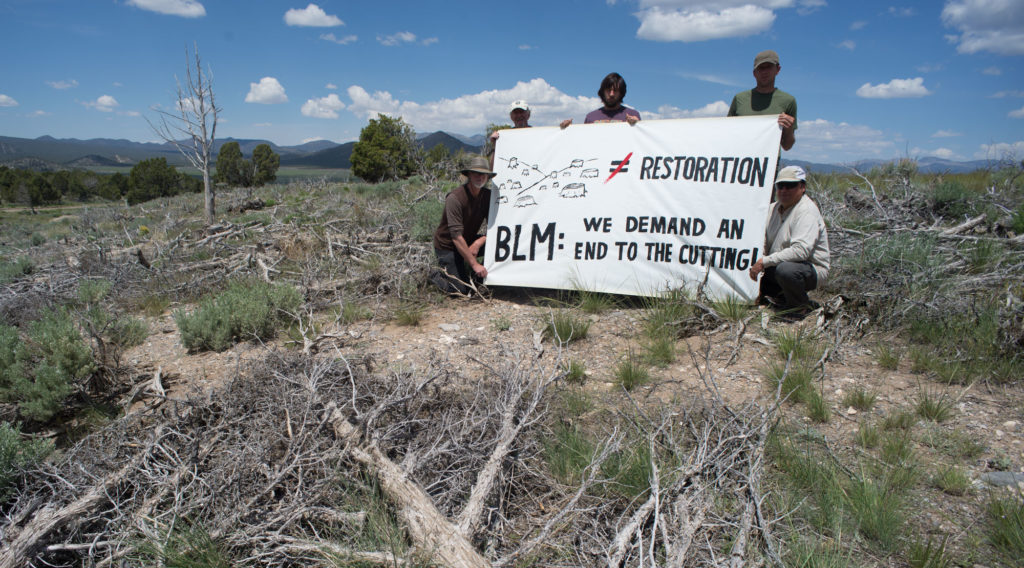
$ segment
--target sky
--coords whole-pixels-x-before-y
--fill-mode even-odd
[[[184,79],[189,51],[197,47],[205,70],[211,71],[219,116],[217,138],[264,139],[285,146],[323,139],[341,143],[358,139],[361,128],[380,113],[401,117],[421,133],[482,134],[489,123],[508,123],[509,102],[528,100],[533,126],[554,126],[567,117],[581,124],[586,113],[602,106],[596,92],[605,74],[618,71],[627,81],[625,104],[639,110],[644,120],[724,116],[734,93],[754,87],[753,58],[762,49],[776,49],[782,66],[775,85],[798,100],[796,144],[783,158],[825,163],[850,163],[856,160],[937,157],[954,160],[1024,158],[1024,0],[857,1],[823,0],[521,0],[515,2],[446,0],[365,1],[189,0],[0,0],[0,135],[28,138],[120,138],[143,142],[159,140],[148,123],[159,120],[159,110],[175,111],[176,78]]]

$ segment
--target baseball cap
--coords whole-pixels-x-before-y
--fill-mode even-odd
[[[508,111],[511,112],[517,109],[522,109],[526,111],[531,110],[527,102],[523,100],[517,100],[509,105]]]
[[[806,182],[806,172],[801,166],[787,166],[780,171],[778,175],[775,183],[794,182]]]
[[[780,62],[778,54],[773,50],[766,50],[757,54],[754,61],[754,67],[755,69],[762,64],[766,62],[771,62],[779,66]]]

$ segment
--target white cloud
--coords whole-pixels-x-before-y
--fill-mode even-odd
[[[982,70],[982,74],[996,76],[1002,75],[1002,71],[999,67],[992,66]]]
[[[1010,90],[997,92],[990,97],[993,98],[1019,97],[1024,97],[1024,91]]]
[[[334,33],[326,33],[326,34],[319,35],[320,39],[336,43],[342,45],[346,45],[357,41],[358,36],[354,35],[348,35],[340,38],[336,37]]]
[[[518,46],[519,51],[520,50],[524,51],[529,50],[536,49],[536,47],[528,44],[522,44]]]
[[[395,46],[401,43],[411,43],[416,41],[416,35],[408,31],[405,31],[386,36],[376,36],[377,41],[386,46]]]
[[[894,156],[897,151],[896,142],[892,136],[864,125],[856,125],[843,122],[835,123],[824,119],[800,120],[799,128],[796,132],[797,142],[792,150],[783,157],[829,163],[847,163],[866,158],[888,158]]]
[[[28,117],[33,118],[46,116],[50,116],[52,114],[48,112],[41,110],[36,110],[29,114]]]
[[[65,81],[66,80],[56,81],[46,81],[46,84],[55,89],[64,90],[79,86],[78,85],[78,82],[73,79]]]
[[[347,91],[351,102],[347,107],[350,112],[363,119],[375,118],[379,114],[400,117],[420,132],[442,130],[459,133],[482,133],[489,123],[509,123],[508,104],[515,100],[527,100],[531,107],[531,125],[554,125],[566,118],[581,118],[587,113],[601,106],[601,101],[596,97],[574,96],[563,93],[539,77],[527,82],[518,82],[510,89],[484,91],[455,98],[421,103],[397,100],[386,91],[369,92],[359,85],[350,86]]]
[[[108,95],[99,96],[96,101],[89,101],[82,103],[83,105],[104,112],[111,112],[120,105],[117,100],[112,96]]]
[[[338,118],[338,111],[346,107],[337,94],[331,93],[326,97],[315,99],[309,99],[303,105],[300,112],[305,116],[317,118],[327,118],[334,119]]]
[[[189,18],[195,18],[202,17],[206,15],[205,9],[200,2],[193,0],[128,0],[128,4],[144,10],[155,12],[162,14],[179,16]]]
[[[856,90],[856,94],[863,98],[879,98],[883,99],[898,98],[914,98],[926,96],[932,94],[923,86],[923,78],[919,77],[910,79],[893,79],[889,83],[874,85],[866,83]]]
[[[776,16],[772,10],[759,6],[746,5],[714,11],[704,9],[694,10],[669,9],[658,6],[637,13],[641,23],[637,33],[637,38],[658,41],[696,42],[714,39],[749,36],[768,30],[774,21]]]
[[[285,23],[289,26],[314,27],[332,27],[344,25],[344,22],[334,15],[328,15],[316,4],[311,3],[304,9],[290,9],[285,13],[284,18]]]
[[[1008,116],[1014,118],[1024,118],[1024,106],[1020,109],[1014,110],[1008,113]]]
[[[331,90],[337,90],[338,88],[338,86],[332,83],[327,83],[325,86],[326,89]]]
[[[426,38],[421,41],[421,44],[425,46],[431,45],[439,42],[439,39],[436,37],[429,37],[431,38]]]
[[[264,77],[257,83],[250,83],[250,90],[245,99],[246,103],[273,104],[284,103],[288,101],[284,88],[275,77]]]
[[[928,73],[935,72],[939,71],[943,69],[943,64],[924,64],[916,67],[916,70],[922,73]]]
[[[853,51],[856,47],[856,43],[852,40],[844,40],[836,46],[847,49]]]
[[[141,113],[137,111],[118,111],[117,114],[122,116],[135,117],[141,116]]]
[[[973,53],[984,51],[1005,55],[1024,55],[1024,2],[1017,0],[947,0],[941,15],[944,24],[948,27],[956,28],[961,34],[946,37],[957,44],[957,51],[961,53]]]
[[[932,138],[940,138],[955,137],[962,136],[962,133],[957,132],[948,130],[939,130],[932,135]]]
[[[910,150],[910,154],[916,156],[927,156],[950,160],[957,157],[956,153],[952,150],[947,148],[927,149],[915,147]]]
[[[717,117],[723,117],[728,114],[729,104],[723,101],[719,100],[693,110],[680,109],[670,105],[663,105],[658,108],[657,112],[646,111],[643,116],[648,119],[694,118]]]
[[[710,83],[736,87],[744,85],[746,83],[738,83],[734,80],[714,75],[704,74],[681,73],[680,76],[687,79],[694,79]]]
[[[861,21],[855,21],[850,24],[849,29],[853,31],[856,31],[864,28],[868,25],[868,21],[859,20]]]
[[[914,9],[910,7],[900,7],[890,6],[888,9],[888,14],[899,17],[912,17],[915,13]]]
[[[305,144],[311,142],[325,140],[325,138],[317,136],[316,137],[306,138],[301,140],[301,144]]]
[[[1011,143],[982,144],[979,151],[975,153],[975,158],[979,159],[1000,160],[1007,158],[1017,161],[1024,157],[1024,140]]]
[[[18,102],[11,97],[5,94],[0,94],[0,107],[11,107],[18,106]]]

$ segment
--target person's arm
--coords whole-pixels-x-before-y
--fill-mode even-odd
[[[560,123],[560,128],[563,129],[567,128],[568,126],[572,124],[573,119],[569,118],[564,120]]]
[[[778,117],[778,125],[782,128],[781,147],[787,151],[791,149],[795,143],[795,117],[785,113],[781,113]]]
[[[477,261],[476,255],[482,247],[486,239],[486,235],[482,235],[475,240],[472,245],[468,245],[464,237],[461,234],[453,238],[453,243],[456,249],[477,276],[484,279],[487,275],[487,271],[485,267]]]

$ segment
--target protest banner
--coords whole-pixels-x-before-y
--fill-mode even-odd
[[[538,127],[502,131],[496,148],[493,183],[486,246],[487,284],[596,291],[634,295],[654,295],[671,288],[695,289],[706,278],[705,292],[714,300],[730,296],[751,302],[757,297],[757,284],[748,277],[748,269],[762,254],[766,219],[777,163],[781,133],[775,116],[642,121],[633,126],[623,123],[577,125],[563,129]]]

